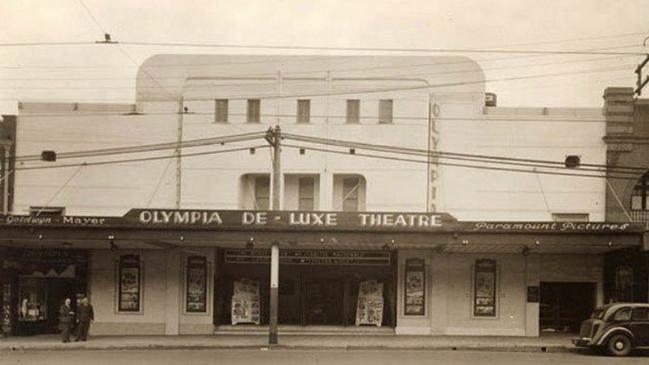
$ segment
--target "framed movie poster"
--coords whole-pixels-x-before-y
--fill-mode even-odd
[[[202,256],[192,256],[187,258],[186,277],[186,312],[191,313],[207,313],[207,259]]]
[[[141,307],[141,269],[139,256],[135,255],[124,255],[120,257],[118,275],[118,311],[123,312],[139,312]]]
[[[404,315],[416,315],[420,316],[425,315],[425,263],[424,259],[408,259],[405,266]]]
[[[485,259],[475,261],[474,276],[474,316],[483,317],[496,317],[496,264],[495,260]]]

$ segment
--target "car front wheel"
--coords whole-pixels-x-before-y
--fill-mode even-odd
[[[612,336],[608,341],[607,346],[608,353],[613,356],[624,356],[628,355],[631,351],[632,346],[630,338],[628,336],[621,334]]]

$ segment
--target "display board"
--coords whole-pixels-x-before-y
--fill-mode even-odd
[[[186,277],[186,312],[191,313],[207,313],[207,276],[208,272],[207,267],[207,259],[202,256],[192,256],[187,258]]]
[[[259,325],[260,323],[260,313],[261,315],[259,284],[257,280],[243,278],[233,283],[233,295],[231,301],[231,323],[234,325],[241,323],[253,323]]]
[[[494,260],[486,259],[476,260],[474,272],[474,316],[483,317],[492,317],[496,316],[496,263]]]
[[[425,259],[408,259],[406,262],[405,268],[404,303],[404,314],[407,316],[421,316],[425,315]]]
[[[390,252],[380,251],[338,250],[324,250],[308,249],[294,250],[289,249],[285,250],[280,250],[280,264],[297,265],[352,265],[356,266],[361,265],[390,265]],[[264,249],[227,249],[225,252],[225,263],[251,264],[270,263],[270,250]]]
[[[118,311],[125,312],[139,312],[141,305],[141,269],[139,256],[135,255],[124,255],[120,257],[118,275]]]
[[[363,325],[374,325],[380,328],[382,321],[384,308],[383,289],[383,283],[373,280],[360,282],[358,296],[356,316],[356,326]]]

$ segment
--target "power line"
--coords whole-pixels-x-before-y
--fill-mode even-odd
[[[498,114],[479,114],[483,117],[433,117],[438,121],[465,121],[494,122],[500,121],[507,122],[533,122],[556,123],[607,123],[604,118],[595,119],[587,117],[583,117],[568,115],[549,115],[545,118],[537,118],[530,114],[514,114],[506,118]],[[168,115],[175,115],[184,114],[186,115],[213,116],[214,112],[191,111],[186,113],[170,112],[123,113],[97,112],[86,112],[80,111],[69,114],[57,113],[22,114],[21,116],[27,119],[34,118],[50,118],[54,117],[71,118],[94,116],[105,116],[109,117],[116,116],[130,117],[135,118],[147,116]],[[311,119],[322,119],[326,118],[337,119],[345,119],[347,115],[335,114],[326,115],[322,114],[310,114]],[[274,117],[297,119],[298,114],[281,114],[271,113],[269,114],[260,114],[260,117],[266,117],[270,119]],[[393,120],[418,120],[427,123],[429,118],[426,116],[419,117],[413,116],[393,116]],[[392,124],[361,124],[365,126],[379,125],[383,127],[406,125],[417,125],[426,126],[426,123],[394,123]],[[359,115],[359,119],[364,120],[378,120],[378,116]],[[253,123],[245,122],[243,123],[217,123],[225,126],[249,125]],[[228,116],[247,116],[247,113],[229,113]],[[304,123],[308,125],[319,125],[315,123]],[[381,99],[372,99],[371,101],[377,101]],[[362,101],[368,101],[366,98]]]
[[[436,162],[435,165],[439,165],[455,167],[479,169],[483,170],[502,171],[507,172],[524,173],[541,174],[576,177],[618,179],[629,180],[633,180],[634,178],[623,177],[619,176],[612,176],[583,174],[567,173],[548,171],[544,171],[533,169],[532,170],[524,169],[505,168],[485,166],[461,164],[442,162]],[[397,157],[376,155],[366,154],[357,152],[353,154],[347,152],[330,150],[321,148],[282,144],[285,147],[310,150],[320,152],[356,156],[403,162],[409,162],[427,164],[429,162],[424,160],[410,159]]]
[[[425,53],[491,53],[496,54],[500,53],[505,54],[542,54],[565,55],[630,55],[643,56],[647,53],[631,52],[609,52],[587,51],[561,50],[510,50],[488,49],[457,49],[435,48],[403,48],[381,47],[346,47],[324,46],[311,46],[266,45],[252,44],[247,45],[239,44],[217,44],[203,43],[161,42],[125,41],[119,43],[126,45],[145,46],[176,47],[217,48],[269,49],[325,51],[359,51],[382,52],[402,52]]]
[[[259,149],[268,148],[268,145],[257,145],[246,147],[234,148],[223,150],[198,152],[182,154],[178,155],[174,154],[166,156],[161,156],[137,158],[114,160],[91,162],[75,163],[55,165],[20,167],[13,169],[18,171],[31,170],[42,170],[62,168],[85,166],[95,166],[116,164],[151,161],[158,160],[171,159],[179,157],[189,157],[200,156],[224,153],[242,151],[253,149]]]
[[[122,154],[149,152],[179,148],[184,148],[195,147],[246,141],[254,139],[263,138],[266,132],[253,132],[243,134],[190,140],[184,141],[180,143],[176,142],[171,142],[143,145],[91,150],[68,152],[64,152],[57,155],[57,159],[74,158],[92,157]],[[23,156],[18,156],[14,159],[19,162],[30,161],[36,161],[41,159],[41,155],[27,155]]]
[[[508,157],[477,154],[458,153],[441,151],[410,148],[386,145],[363,143],[334,139],[330,139],[298,135],[284,132],[282,135],[284,139],[292,140],[309,143],[335,146],[340,147],[351,148],[350,147],[391,153],[412,154],[423,156],[431,155],[438,158],[469,158],[483,160],[487,160],[482,162],[492,161],[550,165],[559,166],[565,166],[565,162],[557,161]],[[616,166],[584,163],[581,166],[592,168],[599,168],[609,170],[626,170],[638,172],[644,172],[648,168],[637,166]],[[551,168],[551,166],[541,166]]]
[[[431,62],[400,65],[389,65],[358,67],[338,68],[323,70],[293,71],[288,71],[281,73],[284,75],[313,74],[331,72],[368,71],[390,69],[415,68],[429,66],[469,64],[484,62],[506,61],[531,58],[538,58],[543,56],[524,56],[520,57],[507,57],[471,60],[460,60],[432,63]],[[604,61],[636,56],[611,56],[607,57],[590,58],[583,60],[569,60],[544,63],[534,63],[522,65],[494,68],[482,68],[481,70],[485,71],[499,69],[517,68],[529,66],[534,67],[557,64],[561,64]],[[0,80],[13,81],[28,81],[37,80],[54,81],[59,80],[63,81],[78,80],[121,80],[136,81],[137,77],[129,78],[96,78],[92,77],[88,78],[48,78],[4,78]],[[161,65],[147,65],[147,68],[154,69],[164,67],[210,66],[232,66],[233,62],[213,63],[202,63],[198,64],[190,63],[185,63],[170,65],[165,64]],[[156,76],[156,79],[182,80],[188,78],[185,76]],[[243,65],[251,63],[280,63],[280,61],[269,61],[236,62],[236,65]],[[323,59],[323,56],[306,59],[298,59],[293,61],[309,62],[308,61]],[[621,46],[624,48],[635,47],[635,45],[631,46]],[[351,58],[350,57],[337,57],[335,58]],[[611,48],[622,48],[620,47],[608,47]],[[455,71],[458,72],[468,72],[466,71]]]
[[[455,49],[449,48],[410,48],[388,47],[353,47],[319,46],[312,45],[302,46],[289,45],[233,44],[224,43],[222,44],[200,43],[165,42],[127,41],[111,42],[108,44],[119,44],[133,46],[180,47],[201,48],[218,48],[251,49],[292,50],[327,51],[346,51],[379,52],[424,53],[462,53],[513,54],[540,54],[563,55],[627,55],[644,56],[648,54],[637,52],[616,52],[594,51],[562,50],[539,50],[535,49],[521,50],[483,49],[459,48]],[[94,45],[101,44],[104,42],[55,42],[8,42],[0,43],[0,47],[56,46],[73,45]]]
[[[574,60],[554,62],[527,64],[512,66],[507,66],[466,70],[460,70],[429,72],[411,73],[382,76],[375,81],[394,81],[390,78],[420,76],[445,75],[455,74],[474,73],[480,71],[509,70],[520,68],[529,68],[562,64],[601,61],[612,59],[618,59],[618,57],[608,57],[583,60]],[[34,86],[16,86],[0,87],[0,89],[11,90],[65,90],[69,89],[90,90],[115,89],[134,89],[138,90],[147,89],[168,89],[157,82],[157,86],[57,86],[50,87]],[[276,81],[269,82],[257,83],[244,82],[213,83],[202,85],[193,85],[186,87],[189,89],[208,89],[222,87],[233,87],[276,86]],[[292,80],[287,78],[282,80],[292,84],[299,83],[325,83],[326,79]],[[149,75],[161,80],[165,79],[186,80],[186,77],[160,77]],[[4,81],[40,81],[40,79],[24,79],[0,79]],[[619,67],[622,72],[624,67],[635,66],[635,64],[623,64],[609,67]],[[63,78],[51,79],[43,81],[52,81],[56,80],[65,81],[70,81]],[[93,79],[86,79],[78,78],[77,81],[89,81]],[[123,80],[136,81],[136,79],[120,79]],[[307,71],[322,73],[325,71]],[[98,79],[101,80],[111,80],[110,78]],[[345,80],[333,80],[334,82],[339,81],[347,81]],[[239,80],[244,77],[239,78],[232,78]],[[432,66],[438,66],[433,64],[428,64]]]

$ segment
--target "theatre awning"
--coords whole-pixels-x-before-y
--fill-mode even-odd
[[[626,247],[642,247],[647,238],[645,226],[641,224],[608,222],[462,222],[445,213],[381,212],[338,212],[202,210],[134,209],[121,217],[75,216],[34,216],[14,215],[0,216],[0,245],[7,247],[67,247],[96,249],[113,247],[128,248],[155,248],[204,246],[239,247],[252,244],[256,247],[265,247],[274,241],[280,242],[281,247],[293,248],[370,249],[396,249],[400,248],[429,249],[445,252],[507,252],[599,253]]]

